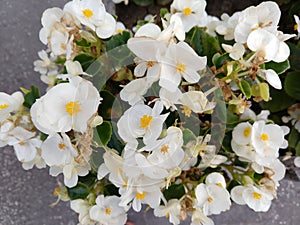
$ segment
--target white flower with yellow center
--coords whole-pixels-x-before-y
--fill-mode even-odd
[[[121,22],[118,21],[116,24],[116,27],[114,35],[115,34],[119,34],[126,30],[126,29],[125,25]]]
[[[126,206],[132,201],[131,205],[133,209],[137,212],[138,212],[142,209],[142,204],[146,204],[150,206],[150,207],[154,209],[158,207],[160,204],[162,196],[161,187],[163,184],[163,180],[156,179],[152,179],[144,176],[139,176],[138,178],[134,179],[129,183],[128,188],[127,188],[125,193],[122,193],[121,198],[120,206]]]
[[[253,6],[250,7],[241,12],[239,16],[239,20],[234,32],[235,41],[239,43],[246,43],[249,35],[254,31],[261,29],[265,31],[270,31],[274,33],[277,31],[277,27],[280,19],[281,13],[278,5],[275,2],[270,1],[264,2],[255,7]]]
[[[294,15],[295,22],[294,29],[296,32],[297,30],[298,35],[297,33],[297,39],[299,39],[300,37],[300,21],[298,16],[296,15]]]
[[[240,145],[246,145],[251,143],[251,142],[252,125],[251,124],[247,122],[242,122],[244,123],[239,123],[234,129],[232,135],[232,140],[239,144]]]
[[[207,61],[206,57],[199,57],[196,53],[187,43],[183,42],[176,43],[178,44],[170,43],[165,55],[159,60],[161,63],[161,74],[159,82],[159,85],[164,88],[171,92],[175,92],[183,77],[187,82],[192,83],[196,83],[199,81],[200,77],[199,71],[204,69]]]
[[[156,140],[160,135],[162,131],[163,124],[169,114],[160,115],[163,109],[161,102],[156,102],[153,108],[143,104],[138,104],[133,106],[127,110],[119,120],[117,124],[119,136],[126,142],[129,143],[137,143],[136,138],[143,137],[144,144],[148,144]]]
[[[154,215],[157,217],[165,217],[169,218],[169,222],[173,224],[173,225],[177,225],[180,224],[181,209],[181,205],[179,200],[177,199],[170,199],[164,206],[162,205],[157,208],[154,209]]]
[[[59,134],[55,134],[51,136],[48,137],[43,143],[41,147],[42,151],[42,156],[48,166],[62,166],[67,164],[71,162],[71,158],[77,156],[78,154],[77,152],[72,145],[70,139],[66,134],[62,133],[61,136]]]
[[[89,211],[89,215],[91,219],[100,223],[103,225],[123,225],[125,224],[127,219],[127,215],[124,209],[124,208],[119,206],[120,200],[120,198],[116,196],[110,196],[104,197],[104,195],[101,195],[96,198],[96,205],[92,206]]]
[[[171,6],[171,12],[177,14],[180,18],[182,21],[184,28],[185,32],[187,32],[193,27],[197,25],[201,27],[205,26],[207,22],[207,14],[205,10],[206,5],[206,1],[204,0],[174,0]]]
[[[72,4],[69,6],[73,12],[80,22],[82,24],[87,26],[94,31],[96,31],[96,27],[98,27],[105,19],[106,14],[105,7],[101,0],[73,0]]]
[[[8,94],[3,92],[0,92],[0,122],[2,122],[8,118],[11,114],[12,113],[18,110],[22,105],[24,101],[24,98],[21,92],[16,92],[11,95]]]
[[[52,88],[43,96],[34,103],[30,111],[33,123],[41,132],[48,134],[53,134],[59,132],[66,132],[72,129],[81,132],[85,132],[87,128],[87,122],[97,110],[100,103],[101,98],[98,91],[90,82],[80,78],[81,79],[72,80],[68,83],[62,83],[57,85]]]
[[[89,213],[90,208],[92,207],[87,200],[79,199],[75,199],[77,200],[71,200],[70,203],[70,208],[78,214],[78,218],[81,225],[96,225],[97,222],[91,219]]]
[[[96,32],[97,36],[103,39],[105,39],[109,38],[115,33],[116,27],[116,21],[114,17],[110,14],[106,12],[105,15],[104,19],[96,28]]]
[[[231,191],[231,197],[234,202],[240,205],[246,205],[246,204],[252,209],[257,212],[264,212],[268,211],[271,205],[271,201],[274,197],[270,194],[265,192],[261,189],[260,188],[253,185],[248,185],[246,186],[238,186],[234,187]]]
[[[224,177],[221,174],[217,173],[212,173],[207,176],[207,177],[205,181],[205,184],[202,183],[197,186],[195,192],[197,200],[197,207],[202,209],[204,214],[204,215],[219,214],[224,211],[229,210],[231,204],[229,192],[227,191]]]

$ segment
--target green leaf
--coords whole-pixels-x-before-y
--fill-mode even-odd
[[[109,51],[117,47],[124,45],[126,45],[128,40],[131,36],[131,33],[127,31],[123,31],[122,33],[112,36],[109,40],[105,41],[106,51]]]
[[[162,5],[163,6],[167,5],[173,1],[171,0],[156,0],[156,2],[158,5]],[[163,17],[162,16],[162,18],[163,18]]]
[[[132,0],[136,5],[141,6],[148,6],[154,3],[153,0]]]
[[[185,194],[185,190],[183,186],[183,184],[173,184],[167,189],[163,190],[163,194],[167,201],[171,199],[179,199]]]
[[[274,70],[277,74],[281,74],[285,72],[290,68],[290,64],[288,60],[285,61],[280,63],[277,63],[272,61],[265,64],[265,69],[270,69]]]
[[[212,61],[212,62],[216,68],[217,69],[218,69],[224,65],[226,61],[230,61],[230,58],[228,53],[226,53],[222,55],[219,53],[217,53],[213,56]]]
[[[295,99],[291,98],[284,90],[278,90],[274,88],[272,88],[271,86],[270,91],[271,100],[267,102],[261,102],[260,105],[263,109],[266,109],[273,113],[275,113],[283,110],[287,108],[295,103]]]
[[[232,134],[232,132],[227,132],[229,133],[226,133],[222,143],[222,148],[226,151],[232,153],[233,153],[231,146]]]
[[[91,43],[87,41],[87,40],[82,38],[82,40],[80,41],[76,41],[76,45],[78,46],[85,47],[90,47],[91,45]]]
[[[229,192],[236,186],[240,185],[240,183],[239,182],[235,180],[231,180],[229,184],[228,185],[227,189]]]
[[[94,141],[96,141],[99,146],[106,146],[110,140],[112,135],[112,127],[110,122],[108,121],[103,121],[103,123],[95,128],[94,129]]]
[[[198,27],[193,27],[187,34],[186,38],[186,42],[189,43],[199,56],[207,56],[208,63],[207,61],[208,66],[212,66],[212,61],[213,55],[217,54],[216,53],[221,51],[221,48],[218,39],[212,36],[207,33],[202,29]]]
[[[41,141],[45,141],[48,137],[50,135],[40,132],[40,139]]]
[[[67,188],[68,194],[71,200],[80,199],[84,199],[88,196],[89,192],[89,190],[88,186],[82,183],[78,182],[78,183],[75,187],[71,188]]]
[[[91,64],[95,61],[95,58],[89,55],[83,54],[79,54],[81,55],[77,55],[73,60],[74,61],[78,61],[81,65],[83,69],[83,71],[86,71]]]
[[[240,89],[246,98],[250,98],[252,94],[251,88],[250,84],[246,81],[245,80],[241,80],[239,84],[238,84]]]
[[[189,129],[185,128],[187,129],[185,129],[182,131],[183,135],[183,137],[184,145],[185,145],[191,141],[196,141],[196,137],[194,133]]]
[[[111,139],[107,145],[110,148],[117,150],[119,152],[120,156],[123,150],[125,145],[122,140],[119,136],[117,132],[117,126],[116,122],[112,121],[111,122],[113,129],[113,130],[112,134]]]
[[[260,83],[259,85],[260,95],[264,101],[269,101],[270,97],[269,90],[269,85],[266,83]]]
[[[160,17],[163,18],[164,18],[164,17],[168,12],[169,14],[169,10],[166,8],[161,8],[160,11]]]
[[[300,141],[299,141],[295,148],[296,154],[296,156],[300,156]]]
[[[107,91],[102,91],[101,90],[100,95],[103,99],[101,105],[101,107],[99,107],[99,112],[98,110],[99,115],[103,117],[105,120],[109,120],[113,118],[119,118],[122,114],[122,107],[120,102],[119,99],[115,98],[116,97],[109,92]]]
[[[120,196],[119,194],[119,190],[114,184],[110,183],[108,185],[107,183],[104,187],[104,196],[111,196],[113,195]]]
[[[297,145],[300,140],[300,134],[296,128],[294,126],[291,130],[291,131],[288,138],[289,147],[294,148],[296,148]]]
[[[30,109],[33,104],[35,103],[36,99],[40,98],[40,93],[38,88],[34,86],[31,86],[31,89],[26,93],[24,97],[24,101],[23,105],[28,108]]]
[[[289,72],[286,77],[284,83],[284,88],[287,94],[296,99],[300,100],[300,72]]]

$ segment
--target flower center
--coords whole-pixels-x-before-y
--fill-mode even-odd
[[[22,141],[18,143],[20,146],[24,146],[26,143]]]
[[[177,73],[178,72],[183,73],[186,71],[186,66],[180,62],[178,62],[176,66]]]
[[[243,133],[246,138],[250,136],[251,130],[251,129],[252,128],[249,127],[245,128]]]
[[[147,64],[148,69],[149,67],[153,67],[154,66],[154,62],[152,61],[148,61]]]
[[[152,116],[146,115],[142,115],[144,116],[140,118],[140,128],[145,128],[149,127],[151,122],[153,118]]]
[[[206,200],[210,203],[214,202],[213,201],[212,197],[210,197]]]
[[[222,183],[217,183],[216,185],[220,187],[223,187]]]
[[[167,145],[163,145],[163,147],[161,149],[161,153],[164,153],[162,154],[168,153],[168,151],[169,147]]]
[[[112,210],[111,211],[111,207],[110,209],[109,207],[105,209],[105,213],[108,215],[110,215]]]
[[[76,115],[81,111],[80,107],[80,103],[79,105],[78,101],[72,101],[70,102],[65,105],[66,111],[67,112],[71,115],[69,116],[73,116],[74,114]]]
[[[253,198],[257,200],[260,200],[262,196],[262,195],[256,192],[253,192]]]
[[[116,33],[119,34],[123,32],[123,30],[121,29],[117,29]]]
[[[84,9],[86,10],[82,10],[83,15],[87,18],[90,19],[93,15],[94,14],[92,10],[88,9]]]
[[[179,107],[182,109],[182,112],[185,116],[190,117],[191,115],[192,110],[187,106],[184,105]]]
[[[2,110],[8,108],[10,106],[7,104],[1,104],[0,106],[0,110]]]
[[[297,25],[299,24],[295,24],[294,26],[294,30],[297,31],[299,26]]]
[[[67,146],[63,143],[59,143],[58,146],[59,149],[62,150]]]
[[[269,140],[269,136],[265,133],[263,133],[260,138],[262,141],[268,141]]]
[[[145,192],[139,193],[138,191],[136,194],[136,199],[139,200],[143,200],[145,198],[146,194]]]
[[[190,7],[187,7],[183,9],[184,16],[188,16],[192,14],[192,11]]]
[[[66,50],[67,48],[66,44],[65,43],[61,43],[60,47],[61,47],[62,50]]]

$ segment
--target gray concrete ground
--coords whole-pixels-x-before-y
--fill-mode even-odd
[[[62,202],[54,208],[48,206],[56,200],[52,195],[52,192],[56,185],[56,179],[49,176],[47,169],[41,170],[35,169],[28,171],[24,171],[15,156],[12,148],[7,147],[0,149],[0,225],[73,225],[77,224],[77,217],[69,208],[68,204]],[[32,63],[37,57],[37,52],[45,47],[38,41],[38,32],[41,27],[40,22],[40,18],[43,11],[47,8],[55,6],[61,7],[67,0],[1,0],[0,17],[0,91],[11,93],[17,90],[21,86],[28,88],[33,84],[44,88],[39,79],[39,75],[33,71]],[[274,200],[272,207],[268,213],[255,213],[245,207],[234,205],[230,211],[214,217],[215,224],[220,225],[240,225],[244,224],[253,225],[265,225],[278,224],[296,225],[300,224],[300,213],[299,209],[300,199],[300,183],[287,180],[282,181],[277,200]],[[130,211],[129,219],[138,225],[167,224],[166,219],[156,218],[149,212],[137,214]]]

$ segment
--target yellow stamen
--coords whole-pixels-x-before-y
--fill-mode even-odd
[[[152,116],[144,115],[142,115],[144,116],[140,118],[140,124],[141,122],[140,128],[145,128],[149,127],[151,122],[153,118]]]
[[[0,110],[2,110],[8,108],[10,106],[7,104],[1,104],[0,106]]]
[[[181,74],[185,72],[186,71],[186,67],[183,63],[179,62],[178,62],[176,66],[177,73],[178,72],[182,73]]]
[[[187,106],[184,105],[179,107],[182,109],[182,112],[185,116],[190,117],[191,115],[192,110]]]
[[[163,154],[168,153],[168,151],[169,147],[166,145],[164,145],[161,149],[161,151]]]
[[[262,195],[256,192],[253,192],[253,198],[257,200],[260,200],[262,196]]]
[[[54,190],[53,194],[55,197],[59,196],[59,194],[61,190],[59,187],[56,187]]]
[[[116,33],[119,34],[123,32],[123,30],[121,29],[117,29]]]
[[[63,143],[59,143],[58,146],[59,149],[62,150],[67,146]]]
[[[220,183],[215,184],[220,187],[222,187],[224,186]]]
[[[26,143],[22,141],[18,143],[20,146],[24,146]]]
[[[192,14],[192,12],[191,8],[187,7],[183,9],[184,16],[188,16]]]
[[[145,198],[146,194],[145,192],[139,193],[138,191],[136,194],[136,199],[139,200],[143,200]]]
[[[250,136],[251,130],[251,129],[252,128],[249,127],[245,128],[243,133],[246,138]]]
[[[297,25],[299,24],[295,24],[294,26],[294,30],[297,31],[299,26]]]
[[[111,211],[111,207],[110,209],[109,207],[105,209],[105,213],[108,215],[110,215],[112,210]]]
[[[60,47],[61,47],[62,50],[66,50],[67,48],[66,44],[65,43],[61,43]]]
[[[260,138],[262,141],[268,141],[269,140],[269,136],[267,134],[263,133]]]
[[[84,9],[86,10],[82,10],[83,15],[89,19],[94,15],[92,14],[94,14],[92,10],[88,9]]]
[[[214,200],[210,197],[206,200],[210,203],[214,202],[212,201]]]
[[[153,67],[154,66],[154,62],[152,61],[148,61],[147,64],[148,69],[149,67]]]
[[[73,116],[74,114],[76,115],[81,111],[80,107],[80,103],[79,105],[78,101],[73,102],[72,100],[71,102],[70,102],[65,105],[66,111],[67,112],[71,115],[69,116]]]

